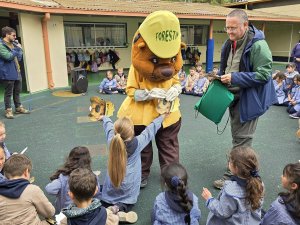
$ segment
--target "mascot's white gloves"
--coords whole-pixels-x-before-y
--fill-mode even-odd
[[[172,86],[166,93],[166,101],[174,101],[179,95],[182,91],[181,85],[180,84],[176,84]]]
[[[160,88],[152,88],[154,89],[150,90],[149,94],[152,98],[156,98],[165,99],[166,97],[166,91]]]
[[[142,90],[144,89],[137,89],[134,93],[134,100],[137,101],[144,101],[153,99],[149,96],[149,91],[146,89]]]

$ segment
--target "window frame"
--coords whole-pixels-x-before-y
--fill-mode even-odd
[[[128,47],[127,28],[127,23],[101,22],[80,22],[68,21],[64,21],[63,25],[64,25],[65,44],[67,49],[78,48],[96,48],[100,47],[111,48],[126,48]],[[101,27],[101,24],[104,28],[111,27],[111,29],[119,26],[123,27],[124,36],[124,40],[123,45],[113,45],[115,44],[107,45],[97,45],[96,42],[97,37],[96,26]],[[73,24],[74,25],[77,26],[81,28],[81,36],[83,43],[81,46],[67,46],[67,39],[66,28],[69,24],[71,28]],[[89,45],[87,45],[85,38],[85,36],[84,27],[89,27],[83,25],[90,25],[91,29],[91,40],[95,41]],[[92,31],[92,28],[94,28],[94,31]],[[81,25],[82,25],[84,26],[80,26]],[[94,37],[93,35],[94,32]]]
[[[209,25],[205,24],[181,24],[180,27],[181,31],[181,35],[183,33],[182,30],[184,28],[188,29],[187,30],[187,38],[184,38],[189,41],[189,40],[193,40],[193,43],[184,43],[188,46],[206,46],[207,44],[208,37],[209,33]],[[203,35],[205,35],[204,37],[205,37],[203,41],[200,42],[202,43],[195,43],[195,28],[198,28],[196,27],[201,27],[202,29],[202,39],[203,39]],[[192,27],[192,31],[191,33],[191,29]],[[189,36],[192,35],[192,37]],[[205,33],[206,31],[206,34]],[[183,41],[183,38],[182,39]]]

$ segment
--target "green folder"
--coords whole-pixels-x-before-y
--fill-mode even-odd
[[[226,110],[234,99],[234,95],[229,91],[228,91],[227,87],[222,84],[221,81],[217,80],[213,80],[204,94],[194,107],[194,109],[201,113],[204,116],[215,123],[215,124],[219,124]]]

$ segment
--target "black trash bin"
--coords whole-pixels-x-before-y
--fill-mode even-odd
[[[87,74],[86,70],[82,68],[76,68],[71,71],[71,83],[72,81],[71,88],[71,92],[76,94],[83,93],[87,92],[88,85]]]

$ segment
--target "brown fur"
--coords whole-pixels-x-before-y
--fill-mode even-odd
[[[159,82],[171,79],[175,75],[178,73],[183,64],[182,60],[181,49],[178,49],[178,54],[172,58],[168,58],[164,59],[160,58],[153,54],[142,37],[137,30],[135,36],[134,34],[134,39],[132,49],[132,53],[131,57],[132,59],[132,63],[137,72],[143,76],[144,78],[149,80],[153,82]],[[154,64],[152,61],[153,58],[156,58],[158,63]],[[186,44],[182,43],[181,44],[180,48],[184,48]]]

